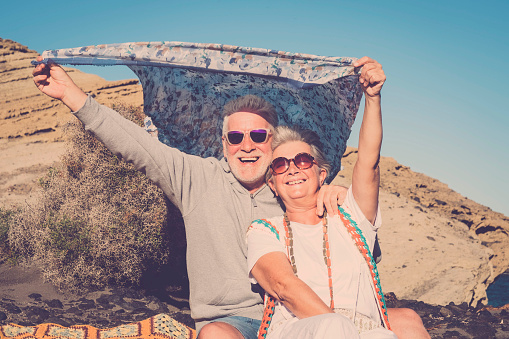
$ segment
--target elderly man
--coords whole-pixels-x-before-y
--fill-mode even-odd
[[[37,65],[33,72],[35,85],[46,95],[62,101],[90,131],[114,153],[133,163],[137,169],[145,173],[168,197],[181,211],[185,223],[187,242],[187,263],[190,286],[190,306],[200,338],[256,338],[263,309],[261,297],[252,287],[248,279],[245,236],[246,229],[254,219],[281,214],[281,207],[264,181],[264,175],[271,159],[271,148],[272,132],[278,121],[275,109],[263,99],[253,96],[242,97],[227,104],[224,109],[223,144],[225,159],[203,158],[186,154],[161,143],[142,129],[86,95],[70,78],[60,66],[51,63]],[[328,210],[335,214],[337,202],[342,202],[345,188],[330,186],[320,194],[318,213],[322,213],[324,202]],[[405,320],[408,315],[397,310],[396,316]]]

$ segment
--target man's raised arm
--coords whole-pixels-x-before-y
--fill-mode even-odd
[[[85,129],[89,131],[113,153],[128,162],[132,162],[136,169],[147,175],[183,213],[197,204],[191,197],[188,181],[182,179],[193,176],[193,188],[205,190],[207,186],[203,182],[212,165],[199,157],[190,156],[176,149],[165,145],[145,131],[145,129],[135,124],[108,107],[100,105],[80,89],[63,69],[57,64],[49,62],[48,64],[38,64],[33,71],[34,83],[41,92],[51,97],[62,101],[84,125]],[[42,57],[38,57],[36,61],[42,61]],[[198,197],[199,193],[191,196]]]
[[[58,65],[52,62],[48,62],[48,64],[41,63],[35,67],[32,73],[34,82],[38,89],[43,93],[55,99],[59,99],[74,112],[79,110],[85,103],[87,96],[72,80],[66,72]],[[38,56],[36,61],[41,61],[43,60],[42,56]]]

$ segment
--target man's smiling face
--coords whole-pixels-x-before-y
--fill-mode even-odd
[[[225,136],[222,137],[223,149],[224,155],[229,164],[232,173],[241,184],[252,193],[264,185],[265,173],[270,163],[272,154],[271,147],[272,135],[270,134],[266,142],[262,143],[256,143],[251,140],[249,133],[250,131],[260,129],[271,129],[269,123],[261,116],[255,113],[243,112],[236,112],[228,117],[227,126],[227,131],[235,131],[246,132],[241,143],[236,145],[230,145],[227,141]]]

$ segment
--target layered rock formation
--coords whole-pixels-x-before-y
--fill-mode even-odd
[[[451,302],[458,304],[466,302],[474,307],[479,301],[486,303],[486,287],[499,274],[507,270],[509,263],[509,219],[454,192],[445,185],[434,179],[413,171],[390,158],[383,158],[381,162],[382,185],[380,196],[384,225],[380,232],[383,259],[379,266],[384,292],[394,292],[398,298],[419,300],[434,304],[445,305]],[[0,151],[4,160],[0,162],[0,207],[20,203],[37,185],[37,180],[52,162],[56,160],[62,147],[60,126],[71,116],[68,109],[56,100],[51,100],[36,89],[32,81],[30,61],[36,58],[37,53],[13,41],[0,39]],[[78,85],[102,103],[109,105],[119,101],[138,106],[142,105],[142,90],[135,80],[108,82],[94,75],[86,74],[71,68],[66,69]],[[356,156],[356,149],[348,148],[343,161],[344,168],[334,182],[348,186]]]
[[[32,79],[32,73],[33,67],[30,62],[37,57],[38,53],[14,41],[0,38],[0,140],[25,137],[31,141],[55,141],[61,139],[61,132],[59,128],[70,116],[69,109],[57,100],[51,99],[40,92],[34,85]],[[141,106],[143,101],[141,85],[139,85],[137,80],[126,80],[109,82],[95,75],[87,74],[71,68],[65,68],[71,77],[85,92],[89,93],[102,103],[109,104],[119,100],[130,105]]]
[[[488,207],[479,204],[463,196],[449,188],[446,184],[420,173],[413,172],[410,168],[399,164],[392,158],[385,158],[383,163],[386,170],[382,177],[382,188],[394,194],[398,193],[416,202],[420,207],[437,213],[452,220],[457,221],[467,226],[471,233],[475,233],[485,246],[490,247],[493,251],[494,256],[492,260],[495,275],[498,276],[509,268],[509,217],[493,211]]]

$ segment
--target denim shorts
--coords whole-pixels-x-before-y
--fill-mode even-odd
[[[257,339],[258,331],[262,321],[256,319],[239,316],[227,316],[229,317],[218,318],[208,323],[221,322],[226,323],[234,327],[243,335],[245,339]]]

